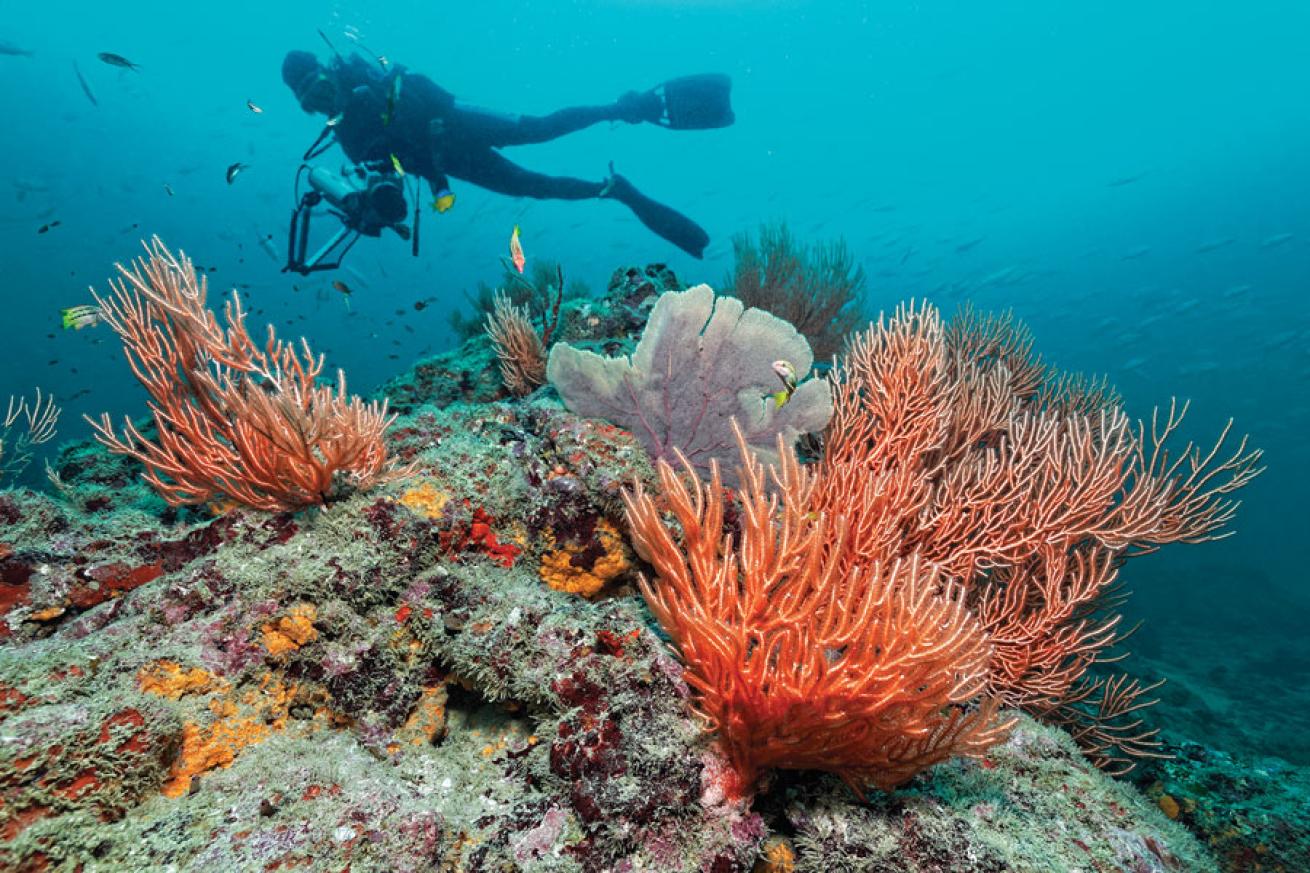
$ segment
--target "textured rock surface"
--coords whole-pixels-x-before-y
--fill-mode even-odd
[[[1173,758],[1151,762],[1134,775],[1134,780],[1166,815],[1192,830],[1217,856],[1223,869],[1239,871],[1310,871],[1310,772],[1276,758],[1252,761],[1194,743],[1168,741],[1166,748]]]
[[[1008,741],[980,761],[954,761],[937,767],[931,775],[893,794],[874,797],[862,808],[834,793],[822,794],[810,788],[792,790],[782,813],[795,832],[799,855],[798,871],[977,871],[1208,871],[1218,867],[1185,831],[1148,806],[1137,791],[1090,768],[1068,736],[1024,717]]]
[[[689,714],[680,668],[632,591],[633,558],[596,545],[605,526],[623,530],[617,495],[624,482],[650,475],[648,459],[631,436],[538,399],[528,404],[418,408],[393,429],[396,452],[418,463],[415,477],[297,517],[246,513],[166,519],[136,506],[89,506],[72,484],[59,499],[25,492],[0,493],[4,643],[0,649],[0,867],[17,870],[112,869],[534,870],[751,870],[763,853],[798,870],[1211,870],[1199,845],[1147,798],[1092,771],[1062,735],[1027,722],[985,762],[946,764],[899,793],[860,804],[836,780],[811,774],[779,775],[751,807],[725,804],[718,790],[721,763]],[[590,599],[550,587],[561,564],[604,580]]]

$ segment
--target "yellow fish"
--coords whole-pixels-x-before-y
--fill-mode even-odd
[[[798,383],[797,374],[793,365],[785,360],[779,360],[772,363],[772,368],[783,384],[783,390],[771,395],[776,403],[776,407],[780,408],[788,402],[795,391]]]
[[[509,244],[510,257],[513,264],[520,274],[524,273],[524,268],[526,261],[523,249],[520,240],[520,233],[519,226],[515,225],[513,229]]]
[[[431,205],[433,210],[439,213],[443,213],[452,208],[455,202],[455,195],[447,189],[444,189],[434,197]]]
[[[390,160],[393,167],[397,174],[401,177],[405,177],[405,171],[400,161],[393,152],[390,155]]]

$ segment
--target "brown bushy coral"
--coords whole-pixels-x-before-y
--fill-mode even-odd
[[[843,240],[805,245],[796,241],[784,222],[760,227],[758,244],[746,232],[733,239],[735,266],[723,284],[723,292],[741,299],[747,306],[760,308],[794,325],[809,341],[817,361],[828,361],[839,351],[844,340],[864,323],[865,276]]]
[[[513,396],[524,397],[545,382],[546,346],[533,325],[526,309],[512,304],[508,296],[498,292],[495,298],[493,312],[487,316],[485,328],[498,358],[503,383]]]

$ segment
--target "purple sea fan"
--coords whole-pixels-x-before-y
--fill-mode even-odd
[[[834,410],[829,385],[822,379],[804,380],[781,406],[776,398],[783,387],[773,363],[786,360],[802,378],[814,362],[809,343],[790,323],[732,297],[716,297],[711,287],[702,284],[682,292],[666,292],[658,299],[632,357],[609,358],[560,343],[551,350],[546,376],[571,411],[584,416],[605,419],[633,432],[654,459],[673,460],[677,448],[698,468],[706,471],[715,457],[724,471],[735,470],[740,455],[730,422],[735,417],[747,442],[765,464],[776,464],[776,437],[781,434],[788,445],[803,433],[822,431]]]

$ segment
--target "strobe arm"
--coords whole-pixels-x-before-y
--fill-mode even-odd
[[[305,192],[300,202],[292,212],[289,231],[287,264],[283,267],[282,272],[296,272],[302,275],[308,275],[313,272],[335,270],[340,266],[341,260],[359,237],[359,232],[344,224],[311,256],[307,256],[312,213],[312,209],[322,201],[322,196],[316,191]],[[336,256],[334,260],[328,260],[335,250]]]

